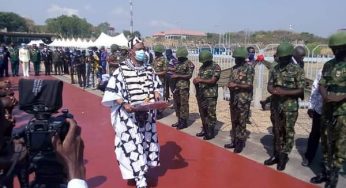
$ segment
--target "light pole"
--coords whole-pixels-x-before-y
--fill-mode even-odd
[[[134,31],[133,30],[133,1],[131,0],[129,0],[130,8],[130,32],[132,35]]]

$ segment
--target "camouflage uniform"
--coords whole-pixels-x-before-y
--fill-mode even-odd
[[[322,115],[321,140],[323,151],[323,157],[325,162],[327,162],[326,168],[329,169],[334,168],[338,169],[342,168],[343,164],[346,159],[346,102],[345,101],[341,102],[333,103],[328,103],[324,104]],[[319,84],[327,89],[328,93],[334,93],[337,95],[346,95],[346,61],[340,61],[338,62],[334,59],[325,64],[322,71],[322,77]]]
[[[271,119],[273,123],[274,145],[274,156],[276,156],[280,153],[284,153],[286,154],[290,153],[293,147],[294,141],[294,126],[298,116],[298,97],[289,97],[285,96],[283,97],[276,95],[272,95],[271,100]],[[298,65],[294,64],[291,62],[286,66],[281,68],[279,65],[275,66],[269,73],[270,77],[267,85],[271,85],[275,87],[281,87],[287,89],[301,89],[305,87],[304,70]]]
[[[244,142],[246,139],[246,123],[250,107],[252,96],[252,92],[248,90],[239,89],[237,90],[230,90],[230,105],[231,115],[232,129],[231,131],[232,143],[236,143],[238,140]],[[229,81],[234,83],[241,84],[253,85],[254,73],[254,69],[252,65],[244,64],[240,66],[235,65],[235,66],[231,68],[231,73]]]
[[[155,58],[153,65],[153,67],[155,71],[155,72],[159,72],[166,71],[167,69],[166,59],[162,56],[161,57]],[[159,76],[160,80],[162,84],[163,88],[165,88],[165,75],[161,75],[163,76]],[[165,93],[165,91],[162,92]]]
[[[109,65],[109,74],[111,74],[112,75],[115,70],[119,67],[119,62],[120,62],[119,60],[120,58],[118,54],[113,53],[107,57],[107,61]]]
[[[31,52],[31,56],[30,58],[34,65],[34,68],[35,76],[38,76],[40,71],[41,55],[38,49],[34,48]]]
[[[204,132],[206,133],[210,130],[215,130],[216,120],[217,122],[216,113],[216,109],[218,94],[218,87],[217,83],[213,84],[209,84],[199,83],[197,87],[196,95],[198,103],[199,111],[202,122]],[[210,61],[210,62],[205,63],[200,67],[198,75],[201,79],[206,80],[212,79],[214,76],[217,80],[220,78],[221,70],[220,66],[214,62]],[[213,134],[214,136],[213,131],[212,131],[212,136]]]
[[[188,80],[178,79],[176,82],[175,89],[173,93],[175,112],[176,110],[176,115],[179,120],[186,121],[189,117],[189,101],[190,81]],[[189,60],[187,60],[183,62],[180,62],[177,64],[175,74],[180,75],[187,75],[192,76],[194,68],[194,64]]]

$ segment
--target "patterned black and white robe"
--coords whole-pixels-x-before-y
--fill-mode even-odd
[[[116,134],[115,139],[115,151],[123,179],[143,178],[149,167],[154,167],[159,165],[159,148],[156,125],[156,110],[152,110],[148,112],[148,118],[144,127],[139,127],[134,113],[127,113],[124,108],[117,104],[114,100],[121,99],[133,105],[143,102],[146,98],[150,98],[150,102],[154,102],[154,92],[157,91],[162,95],[162,85],[151,66],[147,66],[138,68],[133,66],[130,60],[121,63],[121,67],[114,71],[113,75],[110,79],[103,97],[102,104],[111,108],[111,121]]]

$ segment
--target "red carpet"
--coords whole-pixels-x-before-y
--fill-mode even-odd
[[[148,180],[150,187],[167,188],[228,188],[232,187],[239,188],[251,188],[255,187],[266,188],[283,188],[314,187],[314,186],[274,170],[213,145],[164,125],[159,124],[158,128],[161,147],[161,166],[150,170]],[[134,187],[127,184],[126,180],[122,180],[115,157],[113,144],[114,136],[114,132],[110,124],[110,117],[109,110],[100,104],[101,98],[69,84],[65,83],[64,88],[64,108],[68,108],[82,128],[82,135],[85,142],[85,158],[87,173],[87,179],[89,187],[110,188],[121,188]],[[16,116],[18,120],[18,124],[23,125],[27,122],[29,116],[16,110]],[[12,81],[17,82],[17,77]],[[19,187],[17,183],[15,187]]]

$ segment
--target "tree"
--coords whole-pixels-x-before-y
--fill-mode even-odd
[[[102,22],[104,23],[100,23],[97,27],[96,25],[96,30],[98,33],[98,34],[102,33],[102,32],[107,34],[110,27],[110,24],[107,22]]]
[[[93,27],[91,24],[86,21],[86,19],[79,18],[78,16],[74,15],[70,16],[62,15],[62,16],[55,18],[51,18],[46,20],[47,30],[48,32],[57,33],[58,33],[65,37],[90,37],[92,33]]]
[[[0,12],[0,29],[5,28],[7,28],[8,31],[23,32],[24,32],[28,31],[28,27],[27,27],[25,19],[17,14],[10,12]]]
[[[128,38],[135,37],[133,36],[141,37],[141,33],[139,31],[135,31],[131,34],[132,33],[128,30],[123,30],[124,35]]]

